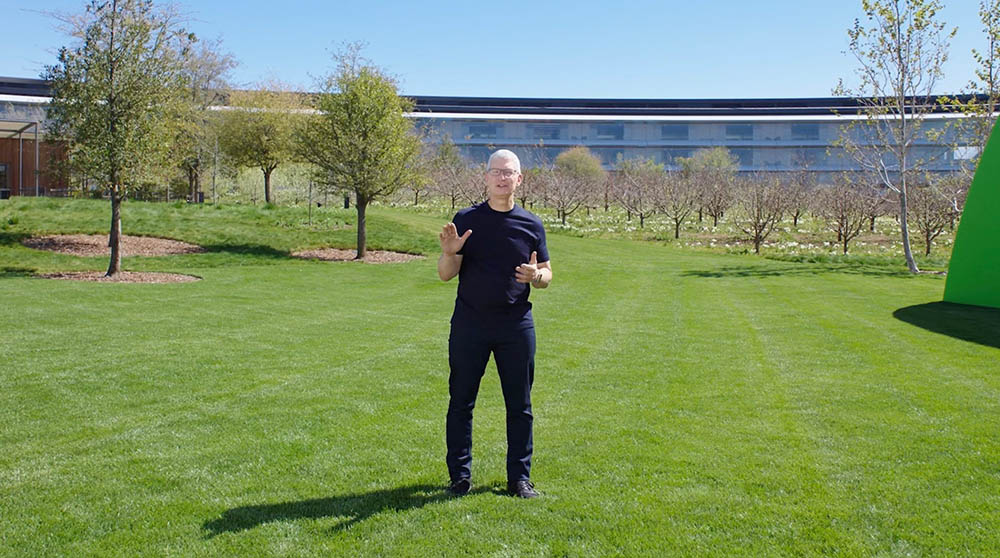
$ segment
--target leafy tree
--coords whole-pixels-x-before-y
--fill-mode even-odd
[[[60,48],[56,65],[47,67],[42,77],[52,85],[52,100],[47,107],[48,131],[51,140],[65,143],[70,166],[82,176],[99,180],[110,197],[112,214],[109,238],[110,260],[107,276],[115,276],[121,268],[121,206],[131,188],[162,173],[167,167],[172,128],[168,125],[177,115],[184,85],[183,60],[196,38],[180,27],[173,12],[156,8],[149,0],[91,0],[82,15],[62,18],[76,44]]]
[[[911,250],[908,224],[909,178],[922,164],[911,150],[916,142],[928,137],[922,126],[928,112],[932,111],[936,102],[933,90],[948,54],[949,41],[956,31],[947,32],[944,23],[936,19],[942,3],[938,0],[861,0],[868,24],[856,20],[849,32],[851,52],[859,62],[858,75],[861,84],[857,90],[848,89],[841,81],[833,93],[858,98],[861,104],[859,111],[866,119],[845,126],[839,143],[854,160],[877,177],[882,184],[898,196],[900,221],[905,259],[909,270],[914,273],[919,272]]]
[[[596,193],[606,179],[606,174],[601,165],[601,161],[585,147],[579,146],[562,152],[556,157],[554,167],[544,171],[546,188],[545,189],[548,201],[556,210],[561,222],[565,226],[567,217],[596,197]]]
[[[311,117],[299,132],[299,153],[318,169],[317,180],[327,186],[351,189],[355,193],[357,217],[357,259],[363,259],[366,254],[366,210],[371,200],[390,195],[405,185],[421,179],[418,161],[421,143],[405,113],[413,109],[413,102],[399,96],[395,82],[380,69],[360,58],[358,45],[351,45],[338,58],[338,69],[327,78],[316,102],[319,114]]]
[[[294,133],[302,104],[300,96],[289,91],[281,83],[263,84],[259,89],[250,91],[231,91],[228,104],[231,110],[225,111],[222,120],[219,139],[222,150],[235,166],[259,168],[263,174],[265,202],[274,203],[271,186],[271,175],[277,167],[292,160],[295,154]]]
[[[785,198],[780,182],[776,178],[768,176],[760,176],[741,180],[735,190],[736,204],[737,210],[734,217],[737,226],[754,246],[754,252],[759,254],[760,246],[775,229],[782,218],[785,206]]]
[[[677,158],[684,174],[691,182],[694,189],[699,193],[699,206],[713,218],[713,227],[718,226],[718,221],[730,207],[733,201],[732,187],[738,164],[736,159],[724,146],[707,149],[701,149],[697,151],[689,158]]]

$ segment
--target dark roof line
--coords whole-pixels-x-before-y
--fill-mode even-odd
[[[626,99],[472,97],[403,95],[415,101],[415,112],[425,113],[516,114],[577,115],[639,116],[688,115],[816,115],[838,113],[855,113],[864,104],[861,99],[845,97],[785,98],[729,99]],[[0,94],[49,97],[51,93],[49,82],[39,79],[5,77],[0,75]],[[933,112],[952,112],[955,107],[949,104],[941,104],[936,97],[929,99]],[[985,95],[954,95],[963,103],[975,97],[985,100]],[[922,100],[919,96],[910,99]]]

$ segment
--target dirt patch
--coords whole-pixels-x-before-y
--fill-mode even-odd
[[[109,256],[108,235],[78,235],[61,235],[34,237],[23,240],[22,244],[30,248],[45,250],[82,257]],[[160,238],[122,235],[122,256],[158,256],[199,253],[205,251],[199,246],[179,241]]]
[[[139,272],[121,271],[113,277],[106,277],[105,272],[95,271],[88,272],[63,272],[40,274],[36,277],[51,279],[56,279],[101,282],[120,283],[170,283],[193,282],[201,279],[195,276],[171,273],[153,272]]]
[[[373,264],[398,263],[402,263],[424,258],[424,256],[411,254],[388,251],[367,250],[365,260],[355,260],[357,250],[348,250],[328,248],[324,249],[301,251],[292,253],[293,257],[305,259],[317,259],[325,261],[362,261]]]

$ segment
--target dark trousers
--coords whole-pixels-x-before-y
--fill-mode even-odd
[[[456,316],[453,320],[449,340],[449,360],[450,368],[449,387],[450,399],[447,416],[446,434],[448,451],[446,461],[452,481],[471,477],[472,418],[477,394],[489,357],[492,352],[498,369],[506,410],[507,450],[507,481],[529,480],[533,446],[532,437],[532,417],[530,395],[534,373],[535,333],[531,322],[509,323],[490,323]]]

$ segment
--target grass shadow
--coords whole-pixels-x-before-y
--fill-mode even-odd
[[[22,232],[0,231],[0,245],[6,246],[21,245],[22,241],[31,237],[31,233]]]
[[[264,524],[280,521],[334,517],[345,518],[332,529],[340,531],[383,511],[402,511],[419,508],[431,503],[456,498],[442,486],[428,485],[412,485],[399,488],[325,498],[275,504],[245,506],[227,510],[218,518],[202,524],[210,538],[226,533],[233,533],[248,530]],[[488,488],[480,487],[471,493],[486,492]]]
[[[901,308],[893,312],[893,316],[900,320],[933,332],[995,348],[1000,348],[1000,309],[944,302],[933,302]]]
[[[13,278],[34,277],[37,271],[34,267],[33,268],[14,266],[0,266],[0,279]]]
[[[256,256],[265,258],[280,259],[287,259],[291,257],[289,251],[280,250],[270,246],[255,244],[210,244],[201,246],[207,253],[225,253]]]
[[[690,270],[680,273],[684,277],[721,278],[739,277],[756,278],[796,276],[813,276],[836,273],[883,277],[913,277],[906,269],[895,269],[866,266],[836,265],[823,264],[821,265],[798,265],[777,267],[769,266],[730,266],[709,270]]]

